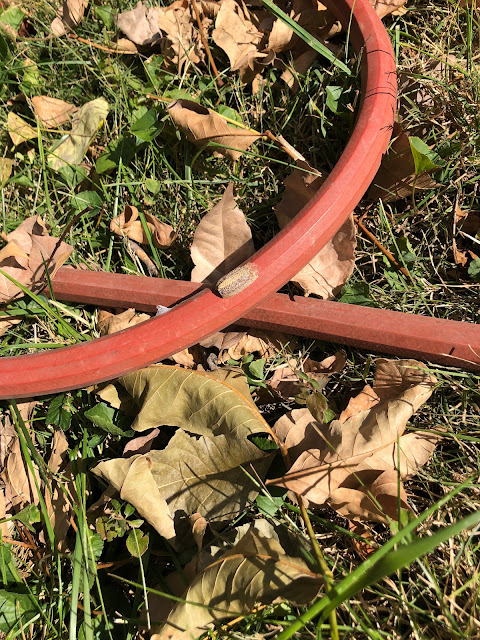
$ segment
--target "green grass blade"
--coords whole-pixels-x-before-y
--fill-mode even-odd
[[[464,530],[471,527],[480,522],[480,512],[474,513],[452,525],[441,530],[426,538],[418,538],[397,550],[393,548],[407,539],[411,535],[418,525],[426,519],[463,489],[470,484],[472,480],[468,480],[460,485],[453,491],[409,523],[356,569],[333,588],[330,592],[315,603],[293,623],[278,636],[277,640],[287,640],[312,619],[322,614],[322,620],[328,616],[329,612],[358,592],[370,585],[375,583],[399,569],[408,565],[419,557],[432,550],[446,540]]]

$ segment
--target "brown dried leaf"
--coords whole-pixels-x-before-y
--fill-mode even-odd
[[[11,175],[14,163],[13,159],[7,158],[0,158],[0,188],[3,187]]]
[[[63,430],[57,429],[54,434],[48,467],[50,474],[50,486],[53,492],[45,491],[45,500],[47,511],[55,536],[60,551],[64,552],[68,550],[66,542],[66,535],[69,528],[72,514],[72,505],[79,504],[73,476],[72,466],[68,456],[68,442]],[[57,473],[62,475],[57,477]]]
[[[8,331],[14,326],[18,324],[23,320],[23,316],[15,317],[17,316],[0,316],[0,336],[4,335]],[[1,255],[1,250],[0,253]]]
[[[122,237],[127,237],[135,242],[148,245],[149,241],[144,229],[138,210],[135,206],[125,205],[123,212],[112,220],[110,224],[110,230],[114,233]],[[168,248],[174,241],[176,236],[173,228],[169,225],[160,221],[151,214],[143,213],[144,217],[154,245],[159,248]]]
[[[307,296],[313,293],[325,299],[331,299],[339,292],[353,271],[355,259],[354,251],[356,246],[356,226],[351,215],[341,228],[325,246],[292,280],[302,288]],[[286,226],[314,195],[324,181],[324,177],[319,175],[317,171],[303,163],[302,168],[294,171],[284,182],[286,188],[283,198],[276,207],[275,212],[280,228]]]
[[[314,598],[320,588],[321,580],[320,576],[310,571],[303,559],[287,555],[281,544],[274,538],[267,538],[257,529],[254,523],[236,545],[206,567],[195,577],[183,596],[184,602],[178,603],[168,617],[166,624],[157,633],[152,636],[152,640],[187,640],[197,637],[210,627],[213,622],[249,613],[257,602],[269,604],[279,598],[298,604],[306,604]]]
[[[195,102],[184,99],[171,102],[168,109],[174,123],[181,129],[188,139],[199,146],[203,146],[210,142],[223,146],[216,147],[216,151],[235,161],[240,157],[242,153],[256,141],[260,136],[257,132],[230,125],[218,114]]]
[[[356,396],[351,398],[345,410],[341,414],[338,421],[341,423],[345,422],[348,418],[352,417],[362,411],[368,410],[372,408],[380,402],[380,399],[373,389],[367,384],[362,391]]]
[[[233,185],[231,182],[226,189],[221,199],[213,209],[204,216],[196,229],[191,249],[191,256],[195,265],[190,279],[194,282],[216,283],[220,278],[242,263],[254,253],[252,235],[244,214],[237,206],[233,193]]]
[[[37,130],[34,128],[22,118],[14,112],[10,111],[7,117],[7,129],[14,146],[17,146],[29,139],[37,139]]]
[[[246,79],[246,74],[253,69],[254,59],[265,56],[260,51],[260,45],[263,34],[254,22],[255,18],[247,9],[244,4],[233,0],[223,0],[220,5],[220,9],[217,14],[215,22],[215,28],[212,35],[215,44],[225,51],[229,59],[231,71],[239,70],[241,79]]]
[[[419,467],[426,463],[440,438],[436,435],[420,432],[404,434],[407,421],[430,396],[436,381],[421,363],[413,360],[388,361],[379,360],[373,389],[381,401],[372,407],[359,412],[343,421],[335,420],[329,425],[319,425],[304,409],[301,415],[291,413],[275,430],[288,438],[297,458],[290,471],[284,477],[272,482],[301,494],[311,502],[319,505],[327,503],[349,519],[367,519],[388,522],[387,516],[397,517],[398,479],[404,480],[415,474]],[[406,505],[406,497],[402,486],[399,500]]]
[[[98,314],[97,324],[97,328],[101,335],[109,335],[136,325],[150,319],[150,315],[143,313],[138,315],[133,307],[115,315],[105,310],[100,310]]]
[[[58,239],[48,235],[48,231],[40,216],[33,216],[24,221],[12,232],[5,236],[7,244],[0,252],[0,268],[6,273],[33,291],[40,290],[45,284],[45,264],[47,265],[49,274],[53,278],[57,270],[67,259],[73,250],[71,246],[63,242],[58,245]],[[17,297],[23,296],[23,292],[7,278],[0,274],[0,301],[6,303]]]
[[[337,353],[324,359],[322,362],[317,362],[307,357],[300,365],[295,359],[290,360],[287,364],[277,368],[272,377],[268,382],[268,386],[273,389],[284,399],[291,399],[298,395],[306,385],[305,381],[297,375],[297,371],[302,371],[307,374],[309,378],[315,380],[319,385],[321,390],[325,387],[330,377],[342,370],[345,365],[346,360],[343,353],[337,351]]]
[[[148,453],[151,449],[154,441],[156,437],[160,434],[160,430],[157,428],[152,430],[145,435],[136,437],[131,439],[125,446],[123,452],[123,457],[130,457],[135,454],[143,454]]]
[[[50,167],[56,171],[68,165],[80,165],[93,139],[97,132],[104,123],[109,111],[109,106],[107,102],[104,98],[98,98],[84,104],[75,114],[73,119],[71,132],[59,144],[54,146],[48,155],[48,162]]]
[[[88,0],[64,0],[63,3],[61,15],[55,18],[51,24],[50,28],[53,35],[60,37],[66,34],[71,29],[75,28],[82,19],[86,8],[88,5]]]
[[[177,0],[167,7],[156,7],[158,24],[164,36],[161,41],[163,54],[168,66],[175,67],[180,71],[187,61],[197,64],[203,61],[204,57],[201,40],[196,21],[192,14],[191,3],[187,0]],[[206,30],[210,21],[201,18],[204,30]]]
[[[57,128],[69,121],[70,117],[78,110],[74,105],[53,97],[43,96],[34,96],[32,100],[35,115],[46,128]]]
[[[200,345],[206,348],[214,347],[219,350],[218,361],[221,365],[230,359],[239,360],[242,356],[257,352],[260,358],[270,359],[289,345],[292,349],[295,343],[293,338],[278,332],[255,330],[252,329],[247,332],[218,332],[208,337],[201,341]]]
[[[370,2],[374,8],[378,16],[382,18],[400,9],[405,5],[407,0],[370,0]]]
[[[157,8],[153,7],[147,7],[143,2],[139,1],[134,9],[123,12],[119,14],[115,17],[116,26],[133,42],[137,45],[144,46],[152,44],[162,37],[158,22],[158,15]]]
[[[368,192],[368,198],[375,200],[380,198],[385,202],[393,202],[411,196],[413,191],[430,189],[438,185],[428,172],[415,176],[415,164],[410,145],[409,137],[397,123],[394,128],[394,134],[395,138],[387,154],[383,157],[381,165]]]

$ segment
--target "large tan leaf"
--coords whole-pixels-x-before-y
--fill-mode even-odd
[[[246,8],[244,4],[233,0],[223,0],[216,17],[215,26],[212,37],[216,45],[225,51],[229,59],[232,72],[239,69],[241,78],[244,79],[246,72],[253,67],[253,60],[264,55],[260,53],[259,48],[263,34],[253,22],[254,18]]]
[[[165,625],[158,633],[152,636],[152,640],[189,640],[198,636],[211,626],[213,622],[249,613],[257,602],[269,604],[280,597],[296,604],[306,604],[314,598],[321,585],[321,577],[310,571],[302,559],[286,555],[278,540],[265,537],[252,526],[240,541],[229,551],[197,575],[183,596],[187,603],[178,603],[169,616]],[[200,607],[189,603],[197,603],[204,606]]]
[[[7,129],[14,146],[17,146],[29,139],[37,139],[37,130],[34,128],[22,118],[14,112],[10,111],[7,117]]]
[[[386,514],[391,516],[397,495],[398,482],[392,482],[392,472],[401,480],[411,477],[429,458],[439,438],[435,435],[418,432],[404,434],[407,421],[430,396],[436,381],[420,362],[412,360],[387,361],[378,360],[378,370],[373,389],[379,399],[378,403],[343,420],[336,420],[327,426],[318,424],[303,411],[299,419],[291,413],[293,432],[285,435],[293,442],[294,454],[298,456],[289,473],[275,483],[301,494],[313,503],[321,505],[327,502],[349,518],[368,519],[387,521]],[[280,432],[286,433],[285,424],[281,424]],[[375,496],[379,504],[372,503],[371,496]],[[400,499],[404,499],[403,489],[400,484],[401,492]],[[380,477],[385,472],[389,473],[387,483],[386,476]],[[305,444],[301,454],[302,440]],[[316,438],[316,445],[311,444]]]
[[[109,108],[107,101],[103,98],[98,98],[85,104],[78,110],[73,119],[71,131],[67,138],[51,149],[48,156],[50,167],[57,171],[63,167],[71,165],[79,165],[98,130],[103,124],[108,114]]]
[[[226,189],[222,198],[213,209],[204,216],[196,229],[191,249],[191,256],[195,265],[190,279],[194,282],[205,282],[213,285],[223,276],[242,263],[254,253],[254,247],[250,228],[243,213],[236,204],[233,192],[233,185],[231,182]]]
[[[55,36],[60,37],[66,34],[71,29],[75,28],[82,19],[86,8],[88,5],[88,0],[63,0],[63,4],[60,16],[56,17],[51,24],[50,29]]]
[[[137,207],[130,205],[125,205],[123,212],[112,220],[110,224],[110,230],[114,233],[123,237],[127,237],[136,242],[142,244],[149,244],[149,240],[144,230],[142,222]],[[160,221],[151,214],[144,213],[144,218],[154,245],[159,248],[167,248],[172,244],[176,236],[175,232],[171,226]]]
[[[385,202],[393,202],[411,196],[413,191],[431,189],[437,185],[434,179],[426,172],[419,175],[415,174],[415,164],[408,136],[399,125],[395,125],[394,134],[396,136],[388,152],[383,158],[379,169],[368,192],[368,197],[373,200],[381,198]]]
[[[356,239],[356,228],[351,215],[341,228],[325,246],[292,280],[303,288],[305,295],[315,294],[325,299],[333,298],[341,289],[354,270]],[[295,170],[284,182],[286,188],[282,199],[276,207],[275,212],[280,228],[285,227],[309,201],[324,181],[324,177],[303,162],[300,168]]]
[[[232,160],[237,160],[246,149],[260,137],[256,132],[229,125],[223,118],[209,109],[193,101],[182,99],[170,103],[169,112],[174,122],[184,133],[188,139],[199,146],[203,146],[210,142],[220,145],[214,149]]]
[[[39,215],[24,220],[15,230],[4,237],[7,243],[0,252],[0,269],[26,287],[34,291],[42,288],[45,284],[45,264],[52,278],[58,269],[66,260],[74,249],[64,242],[58,243],[58,239],[48,235],[48,230]],[[23,292],[6,277],[0,273],[0,302],[8,302],[17,297],[23,296]]]
[[[133,430],[140,431],[164,425],[177,426],[193,434],[204,435],[226,435],[240,438],[253,434],[268,431],[264,420],[258,411],[250,395],[244,374],[235,370],[217,370],[213,372],[191,371],[168,365],[155,365],[120,378],[119,382],[132,398],[138,409],[138,413],[132,425]]]
[[[263,476],[272,460],[245,437],[223,435],[194,437],[178,429],[164,450],[153,450],[143,455],[135,455],[127,459],[116,459],[100,462],[93,471],[108,481],[120,492],[121,498],[129,502],[165,537],[173,543],[176,535],[175,523],[183,517],[198,513],[207,520],[219,523],[230,521],[243,510],[258,493],[258,489],[247,474]],[[255,462],[255,471],[249,466]]]
[[[43,96],[34,96],[32,100],[35,115],[46,128],[57,128],[69,121],[72,116],[78,109],[74,105],[53,97]]]

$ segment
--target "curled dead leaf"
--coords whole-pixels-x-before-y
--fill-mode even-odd
[[[312,503],[320,505],[327,503],[348,519],[365,519],[388,522],[388,518],[398,518],[398,499],[406,509],[406,496],[401,481],[412,476],[427,462],[439,439],[438,435],[425,432],[404,433],[408,419],[430,397],[436,380],[421,363],[413,360],[401,360],[397,361],[379,360],[373,390],[381,400],[369,408],[361,410],[342,421],[337,419],[328,425],[321,425],[311,417],[306,409],[282,418],[282,423],[275,427],[278,434],[284,435],[296,459],[291,469],[284,477],[272,482],[301,494]]]
[[[34,291],[41,289],[45,284],[45,266],[52,278],[60,266],[66,261],[73,250],[71,246],[49,235],[43,220],[38,215],[24,220],[15,230],[4,237],[7,243],[0,252],[0,269],[26,287]],[[0,302],[8,302],[17,297],[23,296],[23,292],[4,275],[0,274]]]
[[[51,24],[50,28],[53,35],[60,37],[66,34],[71,29],[75,28],[81,21],[88,5],[88,0],[63,0],[63,4],[60,16],[56,17]]]
[[[124,311],[116,315],[105,310],[98,311],[97,328],[101,335],[109,335],[136,325],[150,319],[150,315],[143,313],[138,315],[133,307]]]
[[[205,282],[213,285],[222,277],[247,259],[254,253],[254,248],[251,231],[243,213],[237,205],[233,193],[233,185],[231,182],[226,189],[221,199],[202,219],[196,229],[191,249],[191,256],[195,265],[190,278],[194,282]]]
[[[191,100],[182,99],[173,101],[168,107],[170,115],[175,124],[181,129],[189,140],[201,147],[211,142],[217,145],[215,150],[232,160],[237,160],[245,150],[253,144],[260,136],[257,132],[230,125],[219,115],[213,111]]]
[[[248,10],[244,4],[233,0],[223,0],[220,4],[220,8],[216,16],[215,27],[212,37],[216,45],[225,51],[229,59],[231,70],[240,72],[241,79],[246,81],[248,72],[253,70],[254,60],[265,55],[260,52],[260,45],[263,35],[259,29],[254,16]]]
[[[149,244],[149,240],[144,228],[137,207],[130,205],[125,205],[123,212],[112,220],[110,224],[110,230],[117,235],[128,238],[141,244]],[[151,214],[144,213],[145,222],[150,234],[153,244],[159,248],[168,248],[174,241],[176,236],[173,228],[169,225],[160,221]]]
[[[306,384],[305,380],[298,375],[298,371],[305,373],[308,377],[316,382],[319,386],[320,390],[324,388],[332,375],[341,371],[345,365],[346,359],[343,353],[338,352],[334,355],[326,358],[319,363],[307,357],[302,363],[297,363],[296,359],[291,359],[288,363],[275,369],[272,377],[268,382],[268,386],[274,390],[284,399],[293,399],[305,388]]]
[[[407,0],[370,0],[370,2],[374,8],[378,16],[382,18],[401,9],[405,5]]]

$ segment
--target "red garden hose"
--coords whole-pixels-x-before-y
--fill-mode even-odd
[[[424,359],[430,362],[476,370],[480,370],[480,327],[476,324],[392,311],[303,297],[293,297],[276,293],[266,298],[244,314],[235,324],[244,327],[280,331],[285,333],[368,349],[377,353],[391,353],[398,356]],[[199,291],[203,285],[196,283],[155,278],[140,278],[136,276],[61,268],[52,283],[55,299],[106,307],[128,308],[133,307],[139,311],[155,312],[158,304],[169,307]]]
[[[204,290],[165,314],[128,330],[82,344],[37,354],[0,358],[0,398],[17,398],[48,394],[98,383],[146,366],[195,343],[210,334],[229,325],[285,284],[322,248],[341,226],[356,206],[374,177],[391,136],[396,104],[396,79],[394,55],[387,33],[368,0],[333,0],[326,3],[349,30],[354,47],[361,56],[363,64],[362,92],[363,101],[354,131],[340,159],[318,192],[289,225],[257,253],[223,285],[223,297],[209,290]]]

